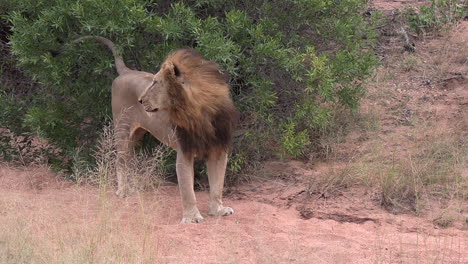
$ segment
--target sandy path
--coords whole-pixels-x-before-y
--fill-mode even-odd
[[[208,197],[206,192],[197,192],[200,209],[206,218],[206,223],[179,225],[181,209],[177,186],[162,186],[157,193],[147,193],[135,194],[123,200],[116,198],[111,191],[101,191],[95,187],[73,185],[58,179],[44,168],[21,170],[4,167],[0,169],[0,238],[0,249],[11,236],[27,231],[30,242],[43,258],[58,262],[66,253],[75,258],[88,248],[93,247],[94,258],[100,260],[108,255],[117,256],[120,263],[134,263],[135,258],[145,260],[149,263],[468,263],[468,233],[453,228],[438,230],[423,219],[404,215],[396,216],[378,210],[371,215],[376,221],[367,221],[362,224],[312,218],[305,221],[294,207],[287,208],[275,206],[248,199],[227,198],[225,203],[235,208],[236,213],[228,217],[206,217]],[[352,211],[353,215],[362,213]],[[40,190],[32,186],[41,186]],[[367,211],[361,215],[370,215]],[[35,244],[41,240],[40,246]]]

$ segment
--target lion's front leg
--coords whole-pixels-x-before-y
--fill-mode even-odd
[[[225,216],[233,214],[234,210],[230,207],[223,206],[222,199],[222,193],[223,191],[225,174],[227,162],[227,154],[224,150],[222,153],[211,153],[207,160],[207,164],[208,176],[210,188],[210,197],[209,214],[216,216]]]
[[[194,159],[193,155],[185,154],[181,152],[183,151],[178,151],[177,155],[176,168],[177,177],[182,200],[183,214],[182,223],[199,223],[204,220],[199,211],[196,205],[196,199],[194,189]]]

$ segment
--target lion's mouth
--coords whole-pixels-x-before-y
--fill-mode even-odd
[[[141,103],[143,107],[146,112],[156,112],[160,109],[158,108],[154,108],[149,105],[149,104],[143,102],[139,102]]]
[[[144,107],[144,109],[145,111],[150,113],[152,112],[156,112],[160,109],[158,108]]]

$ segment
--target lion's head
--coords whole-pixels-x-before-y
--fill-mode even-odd
[[[148,112],[155,112],[161,109],[162,110],[169,105],[163,101],[167,99],[166,86],[159,77],[160,73],[158,73],[153,76],[153,80],[151,84],[145,89],[144,93],[140,96],[139,101],[143,106],[144,110]]]
[[[222,73],[218,64],[205,58],[198,53],[190,49],[179,49],[170,54],[163,64],[160,70],[153,77],[153,81],[142,94],[139,99],[146,112],[163,111],[168,111],[171,120],[177,131],[179,141],[183,151],[192,153],[201,156],[206,156],[213,148],[224,149],[230,144],[233,126],[237,119],[238,115],[230,96],[226,75]]]

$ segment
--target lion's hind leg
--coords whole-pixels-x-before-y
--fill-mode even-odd
[[[130,193],[130,189],[128,183],[128,169],[131,164],[131,160],[135,154],[135,146],[141,141],[143,137],[146,132],[144,129],[140,128],[138,124],[121,124],[115,127],[116,145],[117,156],[116,169],[118,189],[117,188],[116,195],[121,198],[126,196]]]
[[[222,193],[223,191],[225,174],[227,162],[227,154],[224,150],[220,152],[215,152],[210,154],[207,160],[207,169],[210,188],[210,197],[209,214],[216,216],[225,216],[233,214],[234,210],[230,207],[223,206],[222,199]]]

